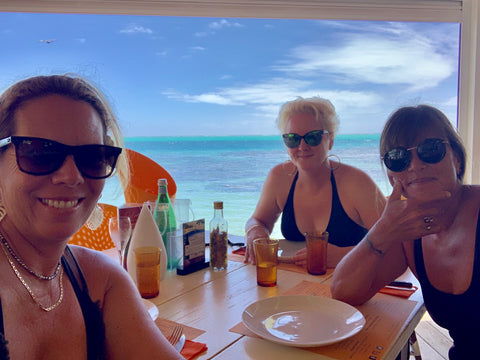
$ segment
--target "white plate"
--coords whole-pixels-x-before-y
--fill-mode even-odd
[[[144,304],[151,317],[154,321],[156,320],[159,314],[158,308],[157,308],[155,304],[148,300],[142,298]]]
[[[338,300],[317,296],[292,295],[272,297],[258,301],[248,306],[242,314],[242,320],[248,329],[264,339],[286,345],[301,347],[310,347],[328,345],[348,338],[359,332],[365,324],[365,319],[359,310]]]

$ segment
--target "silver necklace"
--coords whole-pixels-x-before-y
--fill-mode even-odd
[[[55,303],[50,306],[46,307],[47,306],[42,305],[30,287],[23,278],[18,270],[15,265],[12,259],[8,253],[5,246],[2,246],[2,249],[5,254],[10,265],[16,276],[26,289],[33,300],[42,310],[48,312],[56,308],[63,300],[64,295],[63,280],[63,267],[61,267],[60,271],[59,284],[60,294],[58,299]]]
[[[59,272],[61,265],[60,261],[59,261],[55,270],[53,274],[51,275],[44,275],[36,273],[35,271],[31,269],[24,263],[22,259],[18,257],[18,256],[10,246],[4,237],[0,232],[0,238],[1,242],[18,264],[22,266],[25,270],[39,279],[49,281],[55,279]]]

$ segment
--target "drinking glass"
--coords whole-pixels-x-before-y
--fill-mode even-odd
[[[277,281],[278,247],[279,241],[275,239],[263,238],[258,238],[253,241],[255,249],[257,278],[257,283],[259,286],[272,287],[276,285]]]
[[[321,275],[326,273],[327,269],[327,249],[328,243],[329,233],[325,231],[313,231],[305,234],[306,241],[307,255],[307,270],[309,274],[316,275]]]
[[[114,217],[110,218],[109,223],[109,231],[111,238],[117,249],[119,253],[120,260],[120,264],[123,268],[125,256],[125,250],[128,243],[130,239],[132,232],[132,228],[130,218],[127,216],[122,216],[118,217]]]

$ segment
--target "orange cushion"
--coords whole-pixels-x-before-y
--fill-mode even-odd
[[[86,224],[75,234],[71,238],[68,243],[85,247],[97,250],[104,250],[116,247],[115,246],[111,239],[109,232],[109,218],[117,216],[117,207],[109,204],[99,203],[100,208],[102,208],[104,216],[102,223],[96,230],[92,230],[87,227]]]

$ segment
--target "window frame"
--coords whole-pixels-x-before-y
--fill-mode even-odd
[[[397,21],[456,22],[461,24],[459,63],[458,112],[458,130],[467,150],[467,161],[464,182],[480,184],[480,37],[478,33],[480,29],[480,6],[477,0],[264,0],[127,0],[112,0],[108,1],[94,0],[18,0],[0,3],[0,12],[71,13],[178,16],[257,18],[286,18],[330,20]]]

